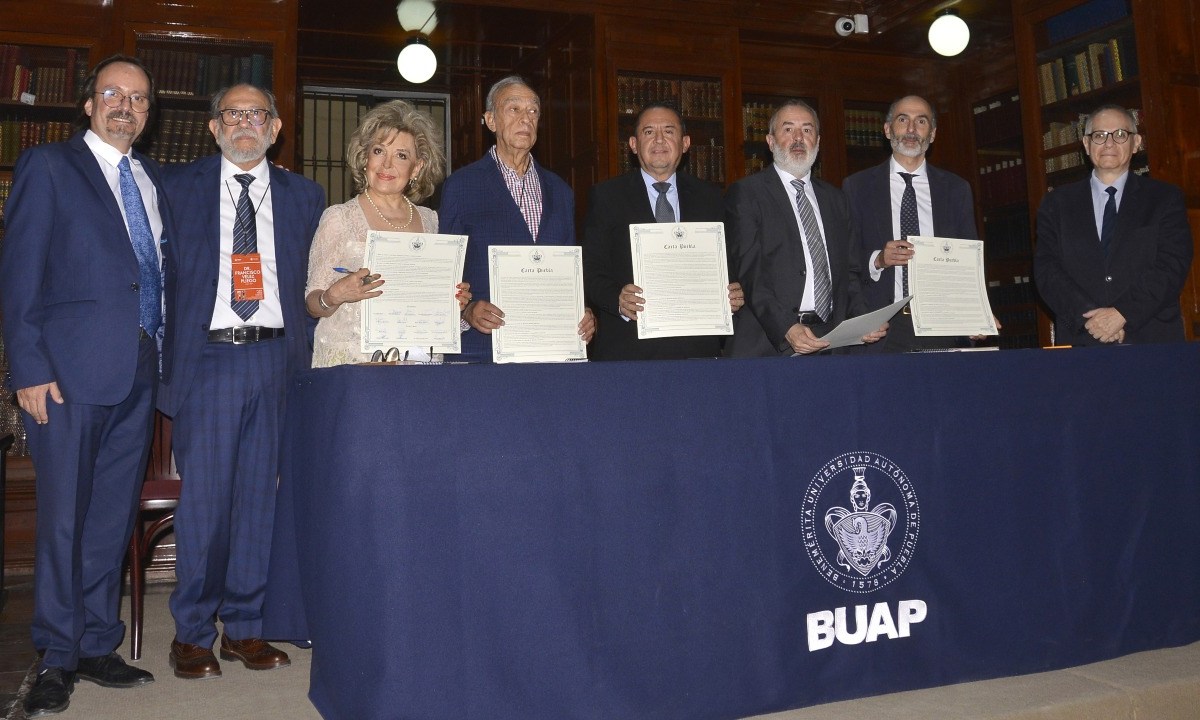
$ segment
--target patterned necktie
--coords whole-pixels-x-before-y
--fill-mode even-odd
[[[1106,254],[1109,250],[1115,231],[1117,212],[1115,197],[1117,190],[1115,187],[1108,187],[1104,189],[1109,196],[1104,207],[1101,228],[1101,245]]]
[[[150,223],[140,190],[134,178],[128,157],[122,157],[118,164],[119,174],[119,184],[131,241],[139,266],[139,323],[148,336],[154,337],[161,323],[161,266]]]
[[[813,265],[812,271],[814,280],[814,309],[823,321],[828,320],[832,309],[832,288],[828,258],[823,238],[813,209],[804,189],[805,183],[801,180],[792,180],[791,184],[797,189],[796,205],[804,232],[806,242]]]
[[[655,207],[655,220],[659,223],[674,223],[676,219],[674,211],[667,198],[667,193],[671,186],[669,182],[656,182],[652,185],[659,193],[656,200]]]
[[[906,186],[902,198],[900,210],[900,231],[902,240],[906,240],[911,236],[920,236],[921,234],[915,192],[912,182],[913,174],[901,172],[899,174],[904,180]],[[909,293],[909,289],[907,267],[897,266],[896,272],[901,274],[902,290],[902,296],[907,297]]]
[[[233,254],[257,253],[257,234],[255,216],[249,194],[249,187],[255,177],[250,174],[238,174],[233,177],[242,185],[242,190],[236,206],[232,250]],[[258,310],[259,300],[237,300],[233,298],[231,289],[231,307],[242,320],[248,320]]]

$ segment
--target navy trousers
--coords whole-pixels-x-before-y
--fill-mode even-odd
[[[152,339],[142,338],[132,392],[115,407],[74,403],[66,392],[62,406],[47,398],[48,424],[38,426],[26,412],[23,417],[36,474],[37,516],[32,637],[35,648],[44,652],[42,666],[75,670],[79,657],[99,657],[113,652],[123,640],[124,626],[118,614],[123,562],[133,526],[152,434],[158,366],[157,345]]]
[[[278,472],[280,431],[285,389],[286,340],[274,339],[247,345],[207,343],[192,387],[173,421],[172,442],[176,464],[182,479],[181,501],[175,519],[177,586],[169,600],[179,641],[211,648],[216,638],[216,618],[221,620],[227,637],[238,640],[261,636],[261,615],[270,550]]]

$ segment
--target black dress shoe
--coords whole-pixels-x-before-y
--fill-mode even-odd
[[[40,671],[24,701],[24,710],[26,718],[35,718],[62,712],[69,706],[70,696],[74,686],[74,673],[58,668],[45,668]]]
[[[78,678],[90,681],[104,687],[117,688],[130,688],[155,682],[153,675],[147,671],[128,665],[120,655],[114,652],[105,656],[79,659],[76,674]]]

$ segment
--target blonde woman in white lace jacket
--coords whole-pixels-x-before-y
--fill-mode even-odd
[[[319,320],[315,335],[313,368],[368,361],[371,357],[360,350],[360,302],[378,296],[386,279],[361,266],[369,230],[423,233],[438,233],[437,212],[417,204],[431,195],[446,171],[440,134],[430,119],[407,102],[396,100],[379,105],[367,113],[349,141],[347,161],[358,195],[348,201],[328,208],[323,214],[310,253],[306,300],[308,313]],[[457,285],[460,309],[471,299],[468,282]]]

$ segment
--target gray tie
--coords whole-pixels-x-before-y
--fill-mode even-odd
[[[823,321],[828,320],[832,309],[832,294],[829,264],[825,244],[814,211],[804,191],[805,182],[792,179],[791,183],[797,190],[796,204],[813,267],[811,268],[814,282],[814,309]]]
[[[667,182],[656,182],[652,185],[659,193],[656,200],[655,207],[655,221],[661,223],[674,223],[676,220],[674,211],[667,198],[667,193],[672,185]]]

